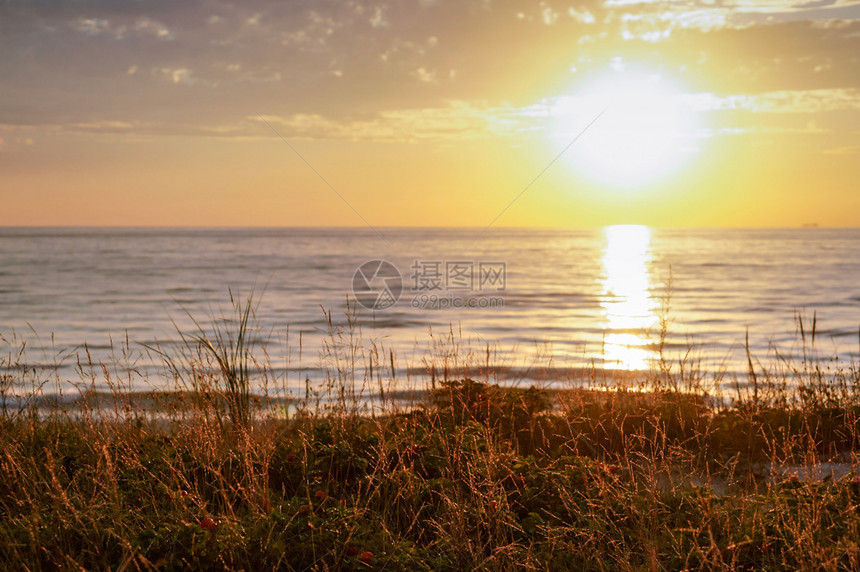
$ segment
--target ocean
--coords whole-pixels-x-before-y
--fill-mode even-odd
[[[230,299],[255,299],[255,348],[287,391],[298,391],[309,383],[322,383],[347,359],[382,364],[394,386],[431,369],[470,363],[483,366],[490,381],[559,383],[581,374],[655,371],[660,361],[689,368],[722,384],[745,378],[749,367],[747,341],[753,363],[762,368],[794,362],[803,352],[798,323],[803,319],[808,352],[824,363],[848,367],[858,361],[860,314],[860,229],[665,229],[640,226],[615,226],[595,229],[515,229],[379,228],[1,228],[0,233],[0,352],[3,367],[27,370],[31,385],[44,383],[42,392],[58,391],[63,385],[102,388],[113,374],[133,389],[169,389],[162,357],[147,348],[176,351],[180,331],[208,330],[230,312]],[[817,338],[811,344],[813,319]]]

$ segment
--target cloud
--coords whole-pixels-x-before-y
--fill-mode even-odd
[[[35,145],[34,139],[30,136],[26,134],[27,130],[23,130],[17,127],[0,125],[0,131],[4,132],[0,137],[0,153],[12,153]]]
[[[803,12],[811,12],[816,13],[823,9],[832,9],[855,5],[857,0],[829,0],[800,3],[795,0],[727,0],[717,4],[722,9],[739,12],[774,13]],[[655,5],[665,8],[681,9],[686,8],[696,8],[704,4],[716,4],[712,2],[687,2],[671,0],[604,0],[603,7],[627,7],[635,5]]]
[[[344,23],[330,16],[324,15],[316,11],[312,10],[305,15],[305,25],[298,29],[282,33],[281,40],[281,45],[307,49],[322,48],[326,46],[330,38]]]
[[[438,84],[438,80],[436,71],[427,71],[424,67],[420,67],[412,72],[413,77],[424,83],[434,84]]]
[[[178,84],[191,85],[196,83],[199,81],[192,76],[191,70],[184,68],[160,68],[160,73],[170,79],[173,84]]]
[[[860,89],[820,89],[814,90],[780,91],[754,95],[737,94],[719,97],[711,93],[703,93],[686,96],[687,103],[694,109],[701,111],[715,111],[740,110],[763,113],[810,114],[835,111],[853,111],[860,110]]]
[[[58,123],[10,124],[0,124],[0,131],[14,134],[12,139],[32,146],[32,133],[36,131],[102,134],[124,134],[145,132],[150,129],[152,125],[137,121],[107,120],[100,120],[96,121],[76,122],[62,124]]]
[[[286,139],[336,140],[413,143],[419,141],[449,141],[512,136],[535,131],[535,121],[542,122],[549,116],[548,108],[541,104],[522,107],[476,105],[463,101],[449,101],[444,106],[427,108],[399,108],[382,111],[360,118],[338,118],[330,114],[316,113],[299,113],[284,115],[263,115],[264,119],[277,129]],[[62,123],[41,123],[10,125],[0,124],[0,132],[29,133],[41,131],[104,136],[165,136],[215,137],[240,140],[266,138],[270,136],[259,116],[250,115],[232,122],[222,123],[201,123],[108,119]]]
[[[142,123],[122,121],[109,121],[82,122],[71,124],[56,128],[61,130],[93,133],[125,133],[138,132],[147,126]]]
[[[555,11],[549,6],[544,6],[541,11],[542,20],[544,24],[549,25],[555,24],[559,18],[559,13]]]
[[[816,135],[830,133],[830,131],[817,126],[814,124],[803,127],[771,127],[761,126],[739,127],[723,127],[715,129],[705,129],[701,132],[703,137],[709,137],[729,135]]]
[[[111,30],[111,26],[109,21],[105,19],[95,18],[79,18],[68,24],[75,30],[89,36],[94,36]]]
[[[82,34],[92,37],[106,35],[118,40],[124,39],[130,35],[149,36],[164,40],[173,40],[173,35],[167,26],[148,17],[144,16],[121,23],[112,22],[105,18],[89,18],[79,17],[68,23],[69,27]]]
[[[373,13],[369,20],[370,23],[373,28],[379,28],[388,26],[388,22],[384,17],[382,8],[379,6],[375,6]]]
[[[546,109],[542,106],[529,106],[521,108],[510,106],[480,107],[461,101],[451,101],[445,107],[416,109],[401,109],[384,111],[369,119],[338,121],[320,114],[296,114],[289,116],[265,116],[265,120],[275,126],[284,137],[304,139],[331,139],[359,141],[409,142],[426,141],[447,141],[497,137],[508,137],[534,130],[535,115],[546,116]],[[251,116],[246,119],[259,122],[259,117]]]
[[[653,41],[658,38],[658,32],[666,37],[676,30],[695,29],[710,31],[725,29],[744,29],[752,27],[769,26],[790,22],[807,21],[817,28],[836,28],[857,21],[860,11],[856,0],[830,0],[800,4],[792,0],[740,0],[721,2],[706,1],[700,2],[682,2],[671,0],[607,0],[603,3],[607,22],[622,21],[621,35],[626,39],[642,39]]]
[[[671,10],[649,13],[650,12],[640,13],[624,12],[610,17],[610,21],[617,19],[621,24],[621,35],[624,40],[639,39],[650,42],[659,41],[669,37],[674,30],[695,29],[703,31],[710,31],[719,29],[727,26],[729,22],[729,15],[721,9],[696,9],[698,10],[675,11]]]
[[[589,10],[585,9],[578,9],[573,7],[569,7],[568,12],[569,16],[578,22],[585,24],[593,24],[596,22],[596,18],[594,16]]]
[[[172,33],[165,25],[161,23],[145,17],[137,20],[134,25],[134,30],[140,32],[149,34],[161,39],[172,39]]]
[[[292,139],[336,140],[413,143],[419,141],[449,141],[537,135],[542,137],[556,130],[559,122],[591,117],[604,104],[591,97],[572,95],[563,95],[545,98],[535,103],[520,106],[479,104],[462,100],[451,100],[441,106],[418,108],[394,108],[359,117],[338,117],[331,113],[265,114],[265,119],[279,130],[283,136]],[[721,96],[710,93],[678,93],[665,103],[677,109],[704,113],[747,112],[765,117],[786,114],[797,116],[833,111],[854,112],[860,110],[860,93],[856,90],[828,90],[782,91],[755,95],[737,94]],[[260,128],[260,117],[253,115],[228,123],[156,121],[114,119],[13,125],[0,125],[0,130],[49,131],[101,135],[137,135],[148,136],[171,135],[214,137],[241,140],[268,137]],[[804,119],[805,125],[796,126],[797,121],[779,124],[738,116],[729,116],[734,124],[703,132],[703,136],[765,133],[776,134],[819,134],[831,131],[818,126],[814,120]],[[191,72],[184,68],[159,70],[176,84],[194,80]]]
[[[787,1],[711,3],[705,0],[659,1],[636,4],[587,0],[570,6],[548,0],[529,4],[521,0],[438,2],[370,0],[324,3],[315,0],[181,3],[165,0],[132,3],[94,0],[81,4],[47,0],[36,10],[19,3],[0,3],[0,70],[6,86],[0,121],[65,125],[96,122],[105,118],[158,125],[178,117],[201,130],[255,109],[276,110],[281,117],[320,116],[339,124],[358,113],[375,118],[394,109],[446,109],[450,101],[469,102],[473,119],[477,110],[523,108],[545,96],[546,86],[564,89],[620,68],[654,70],[679,78],[692,90],[715,94],[719,107],[775,113],[794,106],[795,112],[852,108],[860,82],[855,58],[860,49],[860,22],[841,1],[790,8]],[[848,90],[826,94],[815,90]]]
[[[174,83],[184,83],[188,84],[192,83],[191,74],[190,70],[183,68],[172,70],[163,70],[170,74]]]

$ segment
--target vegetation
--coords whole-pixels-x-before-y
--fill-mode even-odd
[[[34,399],[3,410],[0,425],[0,561],[21,569],[181,570],[185,569],[384,570],[547,569],[551,570],[860,569],[860,478],[852,470],[859,439],[860,373],[855,366],[825,372],[807,355],[793,370],[783,359],[780,378],[755,367],[731,400],[706,395],[698,381],[664,367],[633,388],[512,389],[468,378],[434,379],[436,387],[409,407],[399,407],[380,383],[375,395],[362,394],[381,373],[356,374],[355,353],[335,343],[343,338],[334,330],[329,355],[340,356],[326,397],[290,403],[247,398],[251,302],[237,314],[243,342],[199,333],[186,339],[185,358],[199,344],[198,360],[172,361],[175,375],[194,380],[156,408],[137,409],[135,397],[117,386],[106,402],[84,394],[77,408],[52,408]],[[385,406],[369,411],[364,407],[371,396]],[[4,396],[15,381],[8,372],[3,380]],[[7,372],[20,354],[9,351]]]

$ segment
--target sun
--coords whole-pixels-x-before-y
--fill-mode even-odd
[[[631,189],[659,181],[678,171],[698,150],[698,141],[701,127],[698,115],[689,103],[690,99],[678,85],[660,75],[629,71],[616,71],[595,79],[570,95],[559,99],[552,112],[555,138],[569,141],[593,121],[565,156],[579,174],[606,187]]]

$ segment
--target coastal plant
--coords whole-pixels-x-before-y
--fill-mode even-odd
[[[230,290],[231,314],[212,317],[209,326],[202,325],[189,311],[185,312],[194,327],[188,331],[173,323],[181,342],[179,355],[172,355],[159,347],[144,346],[162,357],[176,379],[218,412],[225,404],[229,420],[238,428],[247,428],[251,419],[251,374],[257,364],[253,351],[254,345],[259,342],[259,327],[256,321],[256,311],[259,301],[252,290],[245,299],[235,298]]]
[[[341,345],[320,356],[332,382],[321,390],[322,406],[301,408],[289,417],[267,414],[268,399],[251,399],[252,374],[265,370],[252,351],[257,338],[252,297],[235,304],[228,321],[202,325],[181,337],[180,352],[164,357],[173,376],[185,376],[179,392],[134,392],[125,384],[109,383],[107,396],[87,391],[64,409],[42,407],[36,396],[22,402],[22,415],[4,415],[0,435],[0,562],[21,569],[213,570],[218,569],[291,570],[503,570],[858,569],[860,561],[856,540],[860,534],[860,477],[855,470],[859,397],[856,365],[785,355],[770,362],[753,360],[758,392],[750,379],[738,379],[736,399],[718,401],[705,392],[685,391],[685,385],[648,386],[649,371],[641,374],[642,385],[514,387],[492,376],[501,370],[446,341],[434,386],[402,403],[386,386],[400,368],[379,366],[386,353],[361,337],[357,322],[331,323]],[[248,389],[245,414],[231,408],[223,362],[238,364],[234,374]],[[93,363],[80,371],[110,371],[109,364]],[[814,382],[797,385],[795,372]],[[10,369],[14,384],[24,374]]]

